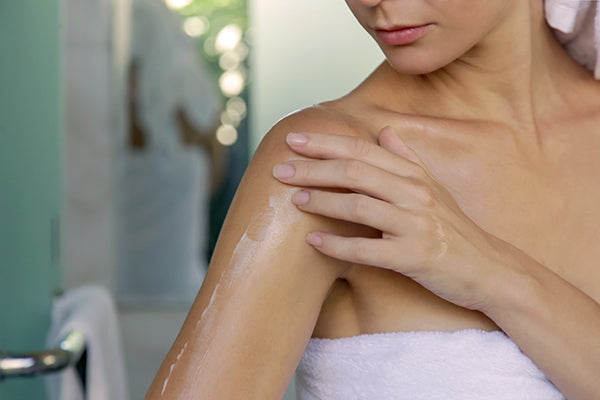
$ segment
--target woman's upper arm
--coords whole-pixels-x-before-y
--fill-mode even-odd
[[[331,286],[344,270],[345,264],[322,255],[305,243],[305,236],[312,230],[336,230],[337,226],[323,218],[302,213],[290,202],[291,194],[297,189],[281,184],[272,177],[271,170],[276,163],[298,157],[288,150],[285,140],[287,132],[307,127],[301,113],[278,124],[263,142],[252,161],[237,192],[221,232],[207,276],[178,337],[162,365],[147,395],[147,399],[161,398],[165,399],[220,398],[269,399],[281,398],[311,334],[323,303]]]

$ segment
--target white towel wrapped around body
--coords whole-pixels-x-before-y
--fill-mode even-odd
[[[296,388],[299,400],[479,400],[566,400],[563,396],[536,365],[503,332],[489,332],[478,330],[464,330],[455,332],[401,332],[365,335],[336,339],[311,339],[296,371]]]

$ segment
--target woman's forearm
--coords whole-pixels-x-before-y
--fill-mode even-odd
[[[509,265],[505,264],[499,270],[502,275],[494,281],[494,288],[490,290],[493,295],[487,309],[482,310],[502,328],[511,338],[534,362],[569,400],[591,400],[600,398],[600,306],[590,297],[549,269],[515,248]]]

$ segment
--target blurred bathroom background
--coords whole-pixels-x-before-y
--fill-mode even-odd
[[[9,355],[21,355],[53,346],[50,332],[59,332],[57,310],[59,299],[85,297],[62,311],[65,320],[82,311],[88,324],[112,331],[112,339],[99,341],[120,351],[123,366],[122,399],[142,399],[184,319],[205,274],[223,220],[238,183],[261,138],[277,120],[297,108],[340,96],[352,89],[383,59],[377,47],[358,25],[342,0],[22,0],[0,4],[0,251],[3,256],[0,267],[0,400],[67,398],[53,393],[44,377],[13,377],[1,375]],[[102,376],[110,383],[112,359],[108,355],[99,361],[89,349],[100,332],[86,334],[88,360],[81,377],[88,399],[95,388],[90,378],[100,367],[108,371]],[[95,314],[86,308],[85,288],[105,292],[108,304],[104,313],[114,313],[115,325],[93,320]],[[293,384],[284,398],[293,400]],[[52,374],[61,380],[62,372]]]

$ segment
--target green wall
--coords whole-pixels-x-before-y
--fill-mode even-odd
[[[24,352],[43,349],[50,320],[51,298],[60,280],[58,253],[60,195],[60,142],[61,122],[60,63],[60,33],[59,0],[0,0],[0,349],[9,352]],[[0,400],[40,400],[46,398],[41,378],[11,379],[0,382]]]

